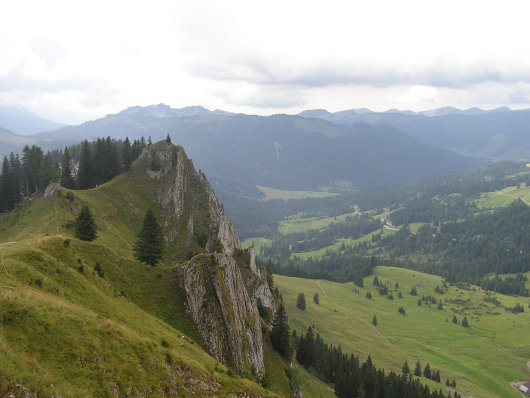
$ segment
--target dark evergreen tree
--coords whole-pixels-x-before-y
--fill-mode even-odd
[[[377,319],[376,315],[374,315],[372,320],[372,324],[375,326],[377,326]]]
[[[408,375],[410,373],[410,369],[407,361],[406,359],[405,361],[402,368],[402,373],[406,375]]]
[[[296,305],[299,309],[304,310],[305,310],[306,306],[305,296],[304,293],[299,293],[299,294],[297,298],[297,303]]]
[[[83,206],[78,216],[75,221],[75,236],[82,240],[89,241],[93,241],[97,236],[96,227],[94,219],[90,210],[87,206]]]
[[[10,176],[9,163],[7,157],[4,158],[2,165],[2,172],[0,176],[0,211],[6,211],[11,210],[10,205]]]
[[[134,246],[135,258],[152,266],[154,266],[159,262],[162,257],[163,247],[163,239],[162,230],[158,223],[152,210],[148,208],[143,221],[143,226],[138,235],[138,239]]]
[[[167,133],[166,138],[166,143],[167,143],[171,145],[172,141],[171,143],[171,139],[169,133]]]
[[[63,159],[61,165],[61,185],[66,188],[70,189],[74,188],[74,183],[72,175],[71,158],[67,147],[65,147],[63,154]]]
[[[315,293],[313,297],[313,300],[318,306],[319,302],[319,294],[317,293]]]
[[[81,147],[79,165],[77,177],[77,184],[79,189],[87,189],[92,187],[92,183],[95,179],[93,167],[93,161],[92,156],[88,142],[86,140],[82,142]]]
[[[129,140],[127,136],[123,143],[121,153],[121,164],[122,170],[126,171],[130,171],[133,155],[131,145]]]
[[[417,361],[414,372],[414,375],[420,377],[422,373],[421,369],[421,365],[420,361]]]
[[[462,321],[462,326],[467,328],[469,325],[467,319],[467,317],[464,317]]]
[[[430,365],[427,363],[424,369],[423,374],[425,377],[430,379],[431,378],[431,374]]]
[[[38,175],[38,187],[40,192],[44,191],[44,190],[50,183],[58,180],[58,174],[56,165],[53,161],[49,152],[42,158],[41,166]]]
[[[278,308],[274,317],[270,336],[271,342],[276,351],[285,358],[289,357],[291,353],[290,334],[287,315],[282,303],[280,303],[280,307]]]

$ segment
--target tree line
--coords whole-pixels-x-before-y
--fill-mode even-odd
[[[318,333],[314,335],[313,327],[309,327],[305,334],[298,335],[293,332],[293,341],[296,348],[296,360],[307,369],[313,369],[323,381],[334,386],[335,395],[341,398],[361,397],[370,398],[381,397],[396,398],[400,397],[419,398],[441,398],[452,397],[452,395],[445,395],[442,390],[431,392],[428,386],[420,384],[419,379],[413,378],[411,373],[401,375],[394,372],[387,373],[382,369],[377,369],[373,364],[370,356],[362,363],[357,356],[344,354],[341,347],[327,344]]]
[[[123,171],[129,170],[132,162],[138,157],[142,149],[147,145],[144,138],[135,141],[131,144],[127,137],[124,141],[109,138],[100,138],[92,142],[84,141],[80,144],[73,145],[62,150],[48,151],[45,155],[40,147],[34,145],[24,147],[21,155],[11,153],[8,157],[4,157],[0,177],[0,212],[10,211],[25,198],[44,193],[44,189],[52,182],[56,182],[69,189],[88,189],[105,182]]]

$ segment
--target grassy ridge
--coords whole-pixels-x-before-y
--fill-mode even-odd
[[[63,189],[48,198],[38,198],[0,217],[0,397],[15,393],[16,385],[20,384],[42,396],[60,395],[65,397],[120,396],[166,396],[177,393],[181,396],[225,396],[233,392],[245,392],[247,396],[280,396],[260,387],[251,375],[237,376],[205,352],[200,346],[195,328],[187,314],[184,300],[180,295],[175,278],[175,269],[191,249],[195,252],[201,249],[194,240],[188,244],[179,238],[167,249],[164,260],[155,269],[134,260],[132,247],[146,210],[151,206],[167,231],[182,232],[192,214],[195,231],[200,231],[208,222],[207,212],[201,210],[205,198],[197,196],[178,222],[168,220],[157,205],[159,191],[175,177],[170,175],[167,180],[153,180],[145,176],[144,166],[136,162],[132,170],[94,189],[83,191],[71,191],[73,200],[67,198],[68,190]],[[82,205],[88,205],[94,215],[98,229],[98,238],[92,242],[83,242],[73,237],[72,222]],[[285,377],[271,378],[270,390],[281,392],[288,383]],[[318,382],[311,375],[305,373],[297,378],[303,387]],[[269,369],[278,366],[278,357],[268,361]],[[95,272],[96,263],[101,267],[102,275]]]
[[[513,380],[525,380],[528,376],[527,362],[530,357],[530,336],[527,329],[530,324],[529,299],[495,295],[501,306],[485,301],[485,293],[478,289],[465,290],[452,286],[442,295],[434,293],[434,287],[442,285],[441,278],[408,270],[377,266],[375,274],[383,283],[387,283],[395,299],[390,300],[385,296],[380,296],[372,282],[373,277],[365,278],[363,288],[321,280],[308,280],[275,275],[275,282],[281,291],[289,315],[292,328],[301,331],[313,324],[326,341],[342,346],[343,351],[357,354],[362,358],[371,355],[376,365],[399,372],[405,359],[412,368],[418,359],[423,366],[428,362],[432,368],[440,370],[442,385],[422,378],[422,382],[436,388],[445,387],[445,379],[456,379],[458,391],[465,396],[486,397],[518,397],[510,385]],[[438,310],[436,305],[416,305],[421,295],[430,295],[443,300],[443,310]],[[302,291],[307,299],[307,309],[303,312],[296,307],[296,297]],[[507,311],[503,307],[513,307],[517,301],[525,306],[525,312],[517,315]],[[465,315],[471,327],[465,328],[452,322],[453,314],[461,321]],[[317,306],[311,299],[314,293],[319,293],[321,303]],[[408,294],[413,286],[417,287],[418,297]],[[397,312],[400,305],[406,309],[405,317]],[[378,321],[377,328],[371,324],[374,314]],[[368,290],[373,295],[371,300],[365,297]],[[402,292],[403,299],[398,298],[398,291]],[[399,288],[394,289],[397,281]]]

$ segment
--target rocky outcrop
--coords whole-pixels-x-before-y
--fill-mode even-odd
[[[187,298],[189,311],[204,345],[209,353],[221,362],[231,366],[238,371],[251,368],[259,372],[264,371],[262,333],[257,309],[249,295],[234,258],[225,253],[221,254],[204,254],[196,256],[178,270],[178,279]]]
[[[258,373],[264,371],[262,326],[257,306],[258,301],[273,312],[275,308],[274,301],[266,280],[266,271],[256,265],[254,250],[243,251],[234,227],[219,205],[211,187],[202,173],[197,172],[182,148],[161,141],[143,150],[140,160],[148,177],[161,181],[156,185],[158,202],[163,212],[166,242],[171,246],[172,242],[185,242],[185,246],[197,248],[200,234],[207,235],[200,247],[202,252],[177,268],[176,278],[187,300],[188,311],[197,329],[203,345],[212,356],[240,372],[251,369]]]
[[[161,142],[143,149],[140,157],[147,175],[154,179],[169,179],[169,183],[161,184],[158,193],[158,200],[161,207],[167,215],[165,219],[166,237],[168,242],[180,238],[178,228],[171,225],[172,221],[179,220],[184,216],[193,218],[193,211],[207,212],[210,220],[208,239],[205,248],[210,251],[218,239],[221,243],[226,253],[233,256],[235,249],[240,249],[241,245],[233,226],[224,212],[219,206],[213,190],[203,174],[196,171],[191,160],[186,155],[182,147],[172,145],[165,142]],[[198,197],[204,198],[208,205],[198,209],[193,205]],[[190,240],[193,233],[193,224],[188,224],[186,240]]]

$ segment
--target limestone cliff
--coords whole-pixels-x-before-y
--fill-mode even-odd
[[[157,187],[157,198],[164,215],[164,226],[166,242],[174,252],[168,256],[175,263],[183,256],[176,252],[182,249],[182,243],[190,250],[190,260],[177,267],[176,278],[187,300],[189,313],[205,348],[215,358],[239,371],[250,369],[260,372],[264,370],[262,325],[257,307],[258,301],[273,313],[275,309],[274,301],[266,280],[266,271],[256,266],[254,250],[241,250],[241,246],[233,225],[219,205],[212,189],[204,175],[196,170],[182,148],[163,142],[144,149],[140,158],[146,172],[152,179],[161,180]]]

